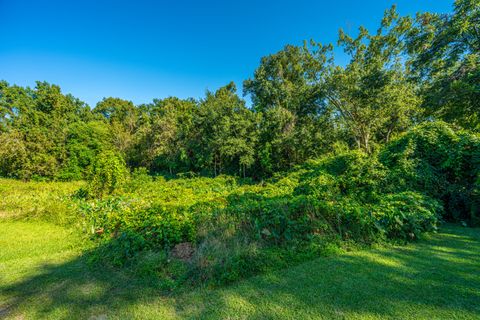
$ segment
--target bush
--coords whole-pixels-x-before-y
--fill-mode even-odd
[[[438,220],[443,211],[441,204],[437,201],[427,196],[413,192],[404,192],[402,193],[385,195],[377,206],[373,208],[373,214],[375,218],[377,227],[391,239],[398,239],[409,240],[417,238],[424,232],[437,230],[437,226]]]
[[[480,214],[476,201],[475,185],[480,171],[480,136],[462,131],[455,132],[450,126],[442,122],[428,122],[420,125],[383,148],[379,158],[381,162],[388,168],[390,173],[388,178],[391,185],[398,191],[417,191],[428,195],[435,199],[442,201],[445,211],[445,219],[452,221],[464,221],[473,222],[478,221]]]
[[[112,194],[123,186],[127,180],[128,176],[128,170],[122,157],[116,154],[112,151],[105,151],[98,156],[92,169],[92,171],[89,176],[86,192],[90,197],[99,198]]]

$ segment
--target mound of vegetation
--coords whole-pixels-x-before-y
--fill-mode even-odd
[[[473,224],[480,224],[479,204],[480,162],[480,136],[463,131],[455,132],[451,127],[444,123],[426,123],[415,128],[384,148],[380,155],[380,160],[391,172],[392,185],[398,190],[417,190],[423,193],[441,201],[446,211],[444,218],[453,221],[468,221]]]
[[[129,174],[121,158],[112,152],[101,153],[91,170],[88,183],[64,183],[32,182],[25,184],[11,180],[3,180],[1,186],[4,196],[0,201],[1,209],[18,216],[38,217],[63,224],[77,225],[96,244],[90,255],[92,262],[126,268],[141,276],[154,276],[170,289],[186,282],[220,284],[270,270],[281,268],[350,247],[388,241],[402,242],[416,240],[425,231],[435,231],[442,219],[474,225],[479,225],[480,140],[478,135],[455,129],[443,122],[427,122],[416,127],[387,144],[376,153],[368,154],[359,150],[344,150],[309,161],[285,173],[279,173],[267,181],[256,183],[250,180],[228,176],[175,178],[168,180],[160,176],[152,177],[142,168]]]
[[[279,174],[262,184],[227,176],[212,178],[186,178],[167,180],[161,177],[155,178],[138,169],[128,180],[120,163],[110,156],[116,166],[106,166],[103,160],[99,162],[90,183],[80,190],[97,190],[96,195],[78,191],[75,199],[78,215],[78,221],[86,232],[99,242],[99,248],[91,258],[95,261],[128,267],[144,275],[157,275],[164,278],[169,288],[185,281],[223,283],[260,272],[283,267],[353,245],[365,245],[385,241],[408,241],[416,239],[424,232],[436,230],[439,222],[444,219],[478,225],[479,219],[478,195],[480,146],[479,136],[463,131],[454,131],[447,123],[431,122],[416,127],[388,144],[377,153],[369,155],[361,151],[346,151],[309,161],[288,172]],[[114,188],[108,179],[116,181],[126,180]]]

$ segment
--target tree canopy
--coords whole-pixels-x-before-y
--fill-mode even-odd
[[[133,102],[114,97],[106,97],[92,108],[71,95],[62,93],[59,86],[37,81],[35,88],[12,85],[0,80],[0,176],[24,179],[80,180],[88,177],[105,153],[120,157],[131,171],[141,167],[153,174],[173,175],[181,174],[214,176],[228,174],[259,179],[287,170],[312,158],[347,149],[358,149],[368,154],[376,153],[381,145],[420,123],[439,119],[471,131],[480,131],[480,0],[456,0],[451,14],[419,13],[414,17],[398,15],[395,7],[386,10],[377,30],[372,31],[361,26],[356,34],[348,34],[341,30],[336,46],[350,58],[344,65],[335,64],[335,46],[314,41],[304,42],[302,46],[287,45],[280,51],[262,58],[252,77],[243,82],[243,95],[251,97],[251,106],[238,92],[233,82],[215,91],[208,91],[201,99],[181,99],[174,97],[155,99],[150,103],[136,106]]]

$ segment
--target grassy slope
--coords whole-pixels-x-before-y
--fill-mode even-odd
[[[117,319],[175,319],[179,318],[210,319],[385,319],[480,319],[480,230],[449,226],[426,241],[402,247],[380,248],[318,259],[287,270],[253,278],[223,289],[201,289],[173,296],[164,295],[151,283],[132,278],[120,272],[89,269],[81,252],[84,247],[79,238],[63,228],[49,224],[34,222],[0,222],[0,318],[37,319]]]

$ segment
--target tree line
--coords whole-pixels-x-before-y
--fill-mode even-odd
[[[420,122],[440,119],[460,127],[478,132],[480,127],[480,0],[456,0],[453,12],[448,14],[420,13],[415,16],[400,16],[394,7],[386,11],[377,30],[373,33],[361,26],[355,36],[340,30],[337,44],[350,58],[346,65],[335,64],[334,45],[309,41],[300,46],[288,45],[278,52],[262,58],[252,77],[243,82],[243,97],[237,91],[235,84],[231,83],[213,92],[207,91],[202,99],[183,99],[171,97],[136,106],[132,102],[113,97],[105,98],[93,108],[71,95],[63,94],[59,86],[39,81],[34,88],[11,85],[4,81],[0,81],[0,175],[23,179],[79,180],[86,177],[100,154],[112,151],[123,158],[131,170],[145,166],[152,174],[178,175],[195,174],[214,176],[227,174],[258,179],[288,169],[309,159],[343,149],[358,148],[369,154],[375,153],[380,146]],[[251,96],[252,106],[247,106],[244,96]]]

